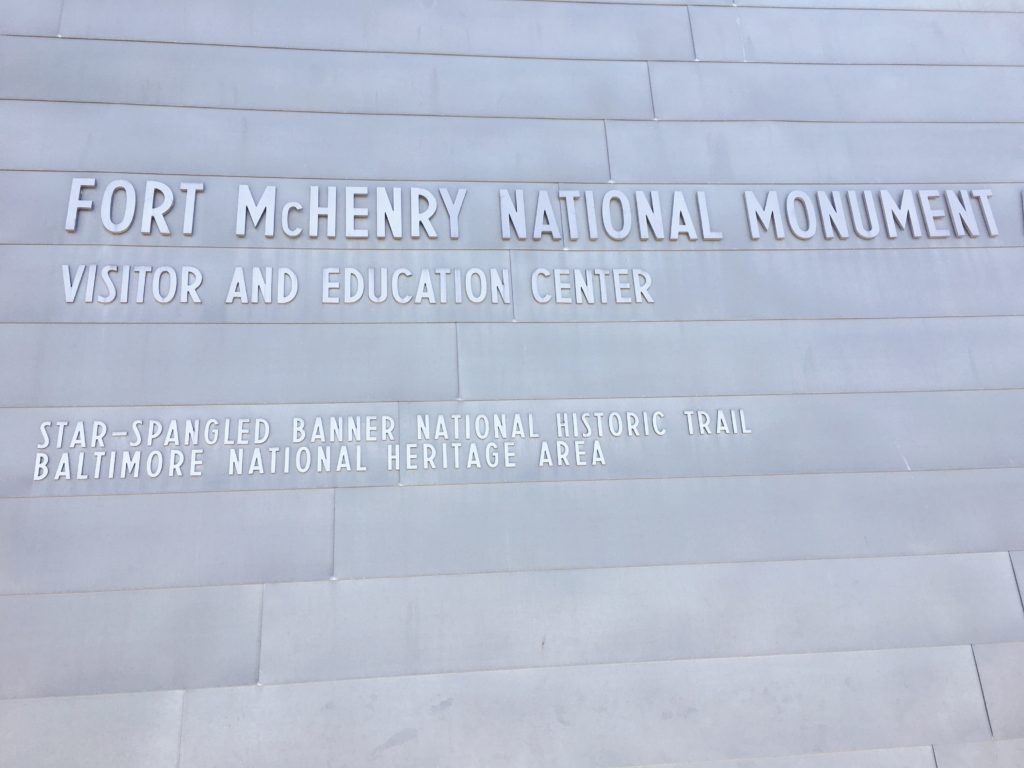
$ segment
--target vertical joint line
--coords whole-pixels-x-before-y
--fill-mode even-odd
[[[58,16],[58,22],[56,34],[57,39],[62,37],[63,21],[64,13],[66,4],[66,0],[61,0],[60,10]]]
[[[181,693],[182,693],[180,712],[178,742],[176,768],[180,768],[182,760],[183,732],[184,726],[185,704],[186,704],[187,692],[183,689]]]
[[[975,647],[973,643],[971,646],[972,658],[974,662],[976,673],[987,722],[990,731],[990,735],[994,737],[994,730],[992,726],[991,719],[984,691],[984,689],[976,656]]]
[[[1019,601],[1023,612],[1024,612],[1024,592],[1021,587],[1022,582],[1021,581],[1016,573],[1014,562],[1011,553],[1007,552],[1009,558],[1011,570],[1016,588],[1017,588]]]
[[[688,27],[689,29],[691,41],[691,46],[693,50],[693,60],[698,61],[700,60],[697,54],[697,50],[695,40],[695,36],[693,28],[691,9],[688,4],[686,7]]]
[[[260,598],[258,616],[257,654],[256,655],[256,684],[260,685],[262,662],[262,640],[263,632],[264,610],[266,584],[261,584]]]
[[[933,761],[935,768],[938,768],[938,764],[936,752],[935,747],[934,745],[931,745],[931,750]]]
[[[608,177],[609,182],[613,182],[612,170],[610,158],[610,145],[608,137],[608,131],[607,120],[602,120],[603,125],[606,151],[606,160],[608,172]]]
[[[652,114],[653,119],[657,120],[658,116],[657,115],[653,91],[653,86],[650,65],[650,61],[645,62],[648,82]],[[606,143],[607,141],[607,134],[606,136]]]
[[[747,56],[746,43],[743,34],[743,25],[741,16],[739,15],[739,11],[737,8],[736,22],[738,35],[742,53],[742,61],[747,63]]]
[[[461,381],[461,353],[460,344],[459,323],[455,323],[455,348],[456,358],[455,362],[456,370],[456,380],[457,386],[456,401],[462,401]]]
[[[405,471],[400,457],[401,449],[403,442],[403,403],[397,400],[395,404],[397,423],[397,437],[395,443],[399,448],[399,456],[397,468],[398,477],[397,482],[398,487],[403,487],[404,473]],[[458,327],[456,324],[456,332]]]
[[[332,489],[331,520],[332,529],[331,544],[331,569],[330,578],[334,580],[337,576],[337,524],[338,502],[339,504],[338,488]]]
[[[515,289],[515,282],[512,278],[513,273],[512,254],[512,250],[510,249],[506,249],[507,261],[509,268],[511,301],[512,305],[512,321],[517,322],[516,301],[517,297]],[[562,231],[564,232],[564,227]]]

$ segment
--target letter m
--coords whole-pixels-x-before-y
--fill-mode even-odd
[[[276,186],[270,185],[265,188],[258,203],[254,199],[249,185],[239,185],[236,221],[236,235],[244,238],[247,228],[247,218],[251,221],[254,228],[258,227],[260,220],[264,219],[264,231],[265,237],[273,237],[276,205]]]

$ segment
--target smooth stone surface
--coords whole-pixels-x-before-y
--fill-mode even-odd
[[[58,33],[63,4],[63,0],[35,0],[29,3],[23,3],[16,0],[5,0],[0,6],[0,34],[9,35],[41,35],[52,36]]]
[[[907,747],[909,748],[800,755],[771,758],[757,758],[736,760],[688,762],[669,765],[651,766],[645,768],[935,768],[931,747]]]
[[[843,64],[869,63],[886,64],[1022,64],[1024,59],[1019,40],[1024,28],[1024,20],[1017,14],[983,13],[924,13],[895,10],[846,10],[815,7],[794,9],[776,8],[720,8],[694,6],[690,12],[698,60],[812,62]]]
[[[501,179],[532,181],[567,179],[600,182],[608,180],[603,124],[599,121],[320,114],[68,103],[0,101],[0,148],[8,159],[5,169],[60,170],[75,168],[144,173],[211,175],[251,174],[291,177],[417,178],[422,179],[456,178],[481,181]],[[92,142],[92,135],[116,136],[116,142]]]
[[[261,683],[273,683],[495,669],[903,647],[934,646],[1024,638],[1024,621],[1012,572],[1003,553],[973,555],[686,566],[453,576],[266,585],[262,620]]]
[[[329,577],[333,566],[333,492],[324,490],[277,493],[183,494],[24,499],[0,499],[0,593],[66,592],[308,580]]]
[[[450,115],[505,117],[649,118],[653,116],[646,67],[643,62],[566,60],[313,51],[79,40],[7,39],[0,48],[0,67],[9,74],[0,85],[3,98],[45,98],[49,100],[351,113]],[[173,69],[174,79],[163,76]],[[149,87],[159,79],[159,89]]]
[[[758,122],[607,122],[611,177],[618,182],[715,183],[722,182],[803,185],[812,183],[835,184],[859,183],[890,184],[925,183],[942,184],[955,179],[983,179],[991,182],[1010,181],[1021,175],[1024,161],[1015,159],[1013,149],[1021,143],[1024,127],[1018,124],[843,124],[841,130],[834,124]]]
[[[1024,333],[1024,318],[726,323],[565,324],[553,327],[541,323],[473,324],[459,329],[459,394],[468,399],[769,394],[1007,388],[1024,386],[1024,354],[1006,348],[1005,339]]]
[[[937,768],[1016,768],[1024,763],[1024,739],[1014,740],[980,742],[965,744],[939,744],[935,749]]]
[[[0,700],[0,764],[18,768],[117,768],[176,768],[177,764],[183,691],[11,700]]]
[[[482,4],[474,0],[446,0],[443,7],[417,0],[384,0],[368,5],[357,0],[316,0],[305,7],[299,24],[294,10],[270,0],[228,0],[212,8],[196,0],[175,8],[140,8],[129,0],[65,0],[60,33],[68,37],[94,37],[282,47],[399,51],[424,53],[491,54],[530,57],[621,59],[691,59],[693,55],[687,11],[682,7],[626,7],[545,3],[527,4],[502,0]]]
[[[449,324],[318,326],[287,325],[270,328],[254,324],[225,326],[213,334],[202,325],[64,325],[0,325],[0,356],[11,359],[34,359],[30,376],[18,366],[0,369],[0,406],[96,406],[365,401],[440,399],[457,395],[455,328]]]
[[[258,665],[259,616],[262,588],[257,585],[192,589],[151,590],[0,597],[0,626],[17,628],[0,635],[0,698],[15,698],[155,690],[255,683]]]
[[[655,115],[662,120],[799,120],[833,122],[979,122],[1018,121],[1024,117],[1024,93],[1016,67],[899,66],[807,64],[695,63],[650,62]],[[970,102],[970,110],[963,109],[964,102]],[[926,97],[941,92],[942,98]],[[787,98],[778,98],[784,90]]]
[[[987,738],[989,733],[970,648],[962,647],[579,667],[421,676],[296,685],[235,688],[187,692],[181,768],[263,768],[327,763],[341,755],[354,766],[374,762],[385,767],[558,764],[571,755],[573,763],[599,767],[757,756],[779,756],[815,750],[846,751],[884,743],[911,746],[938,740],[967,741]]]
[[[1007,546],[1024,546],[1024,518],[1011,500],[1024,494],[1024,470],[996,470],[584,482],[523,483],[513,496],[503,484],[343,489],[336,492],[335,574],[341,578],[391,577],[436,574],[673,564],[678,563],[787,560],[997,551]],[[1016,553],[1017,577],[1022,578],[1024,562]]]
[[[1001,739],[1011,739],[1024,736],[1024,642],[975,646],[975,654],[994,735]]]

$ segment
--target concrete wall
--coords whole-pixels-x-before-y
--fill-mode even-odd
[[[250,1],[6,0],[0,4],[0,522],[0,766],[125,768],[532,766],[759,768],[998,768],[1024,764],[1024,215],[1024,1],[991,0],[739,0],[735,2],[500,0]],[[337,237],[234,231],[240,184],[297,201],[330,184],[371,189],[365,223],[375,222],[374,187],[468,190],[456,234],[440,208],[436,237]],[[994,228],[977,207],[975,233],[893,231],[866,238],[750,231],[744,191],[762,200],[771,190],[909,195],[988,193]],[[499,190],[524,190],[531,229],[539,196],[582,191],[683,194],[696,220],[699,192],[712,217],[696,238],[501,236]],[[123,477],[75,464],[59,479],[55,424],[100,423],[111,434],[215,419],[220,430],[199,474]],[[393,424],[394,438],[342,441],[363,469],[278,473],[231,470],[224,431],[259,418],[278,436],[321,415]],[[316,284],[326,268],[397,269],[409,266],[509,274],[507,301],[324,304]],[[420,422],[498,417],[528,421],[513,467],[429,466],[420,451],[392,466],[390,448],[416,442]],[[200,267],[211,296],[201,303],[67,300],[64,264]],[[205,184],[190,235],[180,197],[168,215],[171,233],[104,230],[98,212],[103,188],[121,178],[141,191],[148,180]],[[653,303],[542,303],[531,293],[537,269],[637,269],[652,277]],[[665,433],[604,437],[601,464],[588,439],[566,467],[537,460],[563,414],[663,414]],[[297,302],[272,306],[220,301],[237,267],[291,268],[304,288]],[[93,207],[65,225],[73,178],[94,178]],[[726,432],[692,433],[696,413],[725,414]],[[567,233],[568,210],[559,206],[553,221]]]

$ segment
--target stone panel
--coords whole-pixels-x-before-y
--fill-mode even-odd
[[[0,701],[0,763],[19,768],[117,768],[176,768],[183,693],[179,691]]]
[[[960,389],[1015,388],[1024,385],[1024,355],[1007,349],[1006,339],[1024,335],[1023,318],[727,323],[566,324],[553,327],[543,324],[471,324],[459,329],[460,393],[467,398],[638,396],[765,394]]]
[[[842,8],[849,9],[912,10],[923,11],[1023,12],[1024,4],[1019,0],[842,0]],[[817,8],[811,0],[734,0],[689,0],[688,5],[725,5],[779,8],[791,7],[800,8]]]
[[[0,35],[38,35],[55,36],[59,30],[63,0],[38,0],[28,3],[18,2],[18,0],[5,0],[0,6]]]
[[[652,110],[646,67],[643,62],[623,62],[360,53],[210,46],[21,38],[0,43],[0,66],[8,75],[0,85],[2,98],[137,104],[351,113],[381,113],[499,117],[651,118]],[[160,80],[160,89],[149,87]]]
[[[416,0],[384,0],[368,5],[357,0],[318,0],[305,6],[299,20],[294,10],[269,0],[229,0],[212,7],[194,0],[176,9],[141,7],[129,0],[65,1],[60,33],[67,37],[88,37],[301,48],[398,51],[427,53],[486,54],[537,57],[617,59],[691,59],[693,52],[686,8],[595,6],[540,3],[528,5],[500,0],[482,5],[474,0],[447,0],[442,11]]]
[[[1024,518],[1011,500],[1024,494],[1024,472],[1017,470],[786,476],[676,480],[524,483],[512,495],[503,484],[349,489],[337,491],[335,574],[341,578],[389,577],[454,573],[537,570],[693,563],[940,554],[954,552],[992,552],[1024,545]],[[1017,575],[1024,573],[1024,561],[1017,559]]]
[[[159,107],[10,101],[0,102],[0,147],[6,159],[5,169],[54,170],[93,169],[172,174],[230,175],[253,174],[299,177],[460,178],[468,181],[504,179],[531,181],[570,179],[597,182],[607,181],[607,159],[603,126],[599,121],[345,115]],[[93,136],[111,137],[111,141],[95,142]]]
[[[397,481],[398,469],[388,470],[387,446],[397,440],[398,410],[394,403],[350,404],[261,406],[34,409],[0,409],[0,432],[10,437],[0,448],[0,497],[278,490],[293,488],[329,488],[356,485],[388,485]]]
[[[823,259],[835,252],[910,250],[970,249],[1024,247],[1024,231],[1019,225],[1022,193],[1016,185],[972,181],[947,175],[930,186],[899,181],[869,185],[835,181],[782,182],[774,186],[744,183],[691,186],[685,178],[669,176],[670,184],[523,183],[512,180],[483,183],[461,181],[387,180],[233,177],[102,172],[0,171],[0,242],[11,244],[127,246],[176,246],[257,249],[376,251],[383,248],[401,251],[514,250],[547,251],[552,258],[566,257],[565,251],[613,251],[624,256],[635,251],[658,251],[681,258],[688,252],[716,251],[726,259],[743,259],[755,251],[812,251]],[[131,184],[137,196],[136,215],[126,232],[114,233],[101,226],[104,191],[120,179]],[[148,180],[169,186],[176,200],[166,216],[169,233],[142,233],[142,209]],[[274,226],[268,237],[264,218],[257,227],[245,219],[242,237],[236,234],[239,198],[246,188],[256,201],[271,188],[276,198]],[[921,228],[916,237],[912,226],[888,228],[882,215],[881,194],[886,191],[898,206],[908,191]],[[815,232],[796,234],[784,212],[787,198],[802,193],[809,197],[815,216]],[[751,235],[746,193],[752,193],[756,206],[766,206],[770,193],[777,195],[781,233],[755,223],[756,239]],[[335,237],[331,237],[327,220],[322,217],[315,237],[311,232],[307,207],[314,194],[324,206],[334,186],[337,206]],[[628,233],[609,237],[601,212],[607,196],[611,207],[626,199],[632,216]],[[434,200],[437,209],[430,220],[436,236],[411,224],[412,192],[423,188]],[[500,200],[502,189],[513,199],[519,189],[523,194],[523,231],[503,233]],[[378,187],[388,197],[399,197],[401,236],[385,227],[378,237]],[[637,193],[662,214],[661,236],[641,235],[636,204]],[[846,238],[836,231],[827,236],[818,193],[830,201],[835,194],[846,221]],[[68,232],[66,219],[75,178],[93,179],[97,185],[79,193],[93,208],[80,210]],[[538,204],[544,194],[550,201],[560,239],[543,232],[534,238]],[[368,211],[353,222],[368,236],[345,236],[346,188],[352,188],[356,206]],[[962,237],[951,229],[947,193],[964,202],[970,213]],[[676,191],[680,193],[692,226],[693,238],[681,230],[673,237],[671,223]],[[203,191],[197,194],[192,234],[184,234],[186,199],[182,183],[203,183]],[[940,195],[929,204],[941,215],[935,237],[925,236],[921,193]],[[455,236],[443,196],[446,189],[453,200],[465,188]],[[292,238],[282,228],[283,207],[291,202],[304,207],[289,214],[290,227],[301,230]],[[577,225],[575,240],[569,227],[569,208],[561,196],[572,199]],[[704,196],[709,232],[706,238],[700,220],[700,195]],[[585,196],[593,196],[594,215],[587,217]],[[981,200],[987,203],[994,228],[989,230]],[[113,260],[118,250],[105,248],[96,252]],[[794,207],[797,225],[805,228],[804,213]],[[622,226],[617,211],[611,225]],[[857,214],[864,225],[857,234]],[[592,238],[588,221],[597,227]]]
[[[721,63],[708,62],[694,63],[650,62],[655,115],[664,120],[792,120],[854,122],[959,122],[1020,121],[1024,115],[1024,93],[1016,67],[901,66]]]
[[[1003,553],[915,558],[837,560],[494,574],[268,585],[265,590],[260,680],[275,683],[493,669],[941,645],[1024,638],[1024,622],[1013,576]]]
[[[0,246],[0,262],[20,277],[0,284],[0,318],[9,322],[126,323],[285,323],[540,322],[577,322],[895,318],[1024,315],[1024,297],[1013,288],[1024,280],[1024,263],[1012,248],[718,253],[589,252],[507,251],[306,251],[300,256],[284,249],[240,248],[70,246]],[[246,299],[254,297],[256,274],[270,287],[269,300],[242,302],[236,287],[243,281]],[[198,282],[195,301],[181,301],[183,285]],[[294,297],[280,304],[275,297],[278,289],[291,290],[294,282]]]
[[[842,0],[842,9],[869,9],[939,11],[962,11],[1015,12],[1024,11],[1024,4],[1019,0]],[[690,6],[768,7],[771,8],[820,8],[811,0],[686,0],[686,4]],[[667,4],[680,3],[684,0],[518,0],[522,2],[577,2],[588,3],[597,2],[620,3]]]
[[[975,646],[976,659],[994,736],[1000,739],[1012,739],[1024,736],[1024,642]]]
[[[402,484],[721,476],[730,475],[999,468],[1021,466],[1024,417],[1016,412],[1024,391],[1000,391],[678,399],[501,401],[416,404],[400,404]],[[451,430],[468,423],[473,436],[482,415],[481,432],[504,420],[510,438],[493,441],[474,439],[480,467],[470,461],[472,450],[464,444],[460,461],[453,446],[456,440],[436,440],[439,418]],[[527,429],[531,414],[538,437],[515,437],[511,432],[517,413]],[[700,411],[704,411],[711,434],[701,434]],[[434,444],[430,464],[423,444]],[[630,411],[639,434],[630,435]],[[446,459],[441,443],[450,442]],[[497,443],[489,457],[487,442]],[[664,434],[657,434],[655,421],[662,425]],[[505,453],[505,442],[511,443],[509,459]],[[612,420],[619,437],[609,431]],[[599,462],[595,442],[601,442]]]
[[[0,499],[0,593],[59,592],[309,580],[329,577],[332,569],[333,499],[332,491],[301,491],[282,493],[241,493],[26,499]]]
[[[1024,173],[1024,162],[1013,153],[1024,135],[1024,126],[1017,124],[842,124],[755,122],[607,122],[611,177],[618,182],[713,183],[745,181],[764,184],[851,183],[899,184],[940,183],[940,179],[983,179],[990,182],[1011,181]],[[855,40],[849,30],[837,27],[843,35]]]
[[[53,496],[122,493],[319,488],[381,485],[561,481],[820,473],[982,469],[1021,466],[1021,390],[990,391],[612,400],[462,401],[398,404],[361,404],[43,409],[0,409],[0,429],[10,438],[0,453],[0,496]]]
[[[557,253],[513,250],[512,255],[516,320],[531,322],[788,319],[1011,315],[1024,314],[1024,298],[1012,287],[1024,280],[1024,264],[1012,248],[977,251],[942,249],[856,251],[689,253]],[[616,302],[614,270],[628,270],[619,280],[629,287],[621,293],[625,303]],[[649,280],[651,302],[641,301],[635,287]],[[597,270],[605,270],[606,303],[601,301],[601,277]],[[589,285],[594,302],[587,293],[577,294],[577,287]],[[568,270],[563,277],[555,270]]]
[[[1024,739],[1013,740],[980,742],[965,744],[942,744],[935,746],[937,768],[1016,768],[1024,763]]]
[[[0,325],[0,357],[9,360],[34,360],[30,374],[16,365],[0,370],[0,406],[87,406],[356,401],[411,400],[452,397],[457,393],[454,327],[445,324],[320,326],[282,325],[264,328],[257,324],[223,326],[214,333],[201,325],[86,325],[16,324]]]
[[[1014,14],[966,13],[924,13],[894,10],[881,11],[810,8],[719,8],[694,6],[691,13],[697,58],[701,60],[815,62],[838,64],[1022,64],[1024,59],[1019,40],[1024,28],[1024,18]]]
[[[0,698],[13,698],[123,692],[244,684],[256,681],[261,587],[249,586],[0,597],[0,625],[15,629],[0,634]]]
[[[506,251],[453,251],[437,255],[414,251],[346,252],[308,251],[296,260],[294,251],[262,249],[235,249],[95,247],[0,246],[0,263],[18,272],[19,280],[0,283],[0,319],[9,322],[128,323],[391,323],[502,321],[513,319],[514,282]],[[181,301],[184,285],[197,283],[195,300]],[[257,297],[256,280],[270,289]],[[282,290],[287,301],[277,301]]]
[[[358,766],[374,761],[383,768],[437,766],[575,764],[603,767],[756,756],[780,756],[809,751],[845,751],[886,743],[893,746],[987,739],[988,728],[969,647],[944,648],[489,672],[187,692],[181,768],[295,768],[345,759]]]
[[[657,768],[935,768],[931,747],[908,747],[908,748],[801,755],[772,758],[758,758],[738,760],[688,762],[661,766]]]

